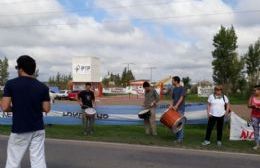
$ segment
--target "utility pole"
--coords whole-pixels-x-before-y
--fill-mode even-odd
[[[123,63],[127,65],[127,69],[129,72],[130,68],[130,65],[135,65],[135,63],[130,63],[132,62],[128,63]]]
[[[147,68],[150,69],[150,83],[152,83],[153,71],[153,70],[157,68],[155,67],[151,67]]]

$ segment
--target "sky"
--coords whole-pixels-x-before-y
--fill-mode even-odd
[[[9,61],[10,78],[16,77],[15,67],[17,58],[21,55],[26,54],[36,59],[40,74],[39,79],[46,82],[49,77],[54,75],[58,72],[65,74],[71,73],[72,58],[79,56],[91,56],[100,58],[102,66],[101,70],[103,78],[109,72],[122,73],[124,67],[130,62],[130,68],[137,79],[150,79],[151,72],[149,68],[154,67],[152,71],[152,79],[156,81],[172,75],[183,77],[189,76],[194,83],[203,80],[212,81],[212,54],[213,48],[212,43],[213,37],[219,30],[221,25],[228,27],[233,25],[238,37],[238,47],[237,51],[240,56],[245,54],[249,45],[255,42],[260,36],[260,0],[255,0],[0,0],[0,59],[7,57]]]

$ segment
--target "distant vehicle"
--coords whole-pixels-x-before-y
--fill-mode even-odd
[[[55,91],[50,90],[49,92],[51,103],[54,103],[56,96],[57,98],[57,93],[53,92]]]
[[[77,100],[78,94],[81,92],[79,90],[75,90],[71,92],[68,94],[68,99],[71,100]]]
[[[51,91],[55,93],[59,93],[60,91],[59,87],[54,86],[50,86],[49,89]]]
[[[56,98],[60,100],[64,99],[68,99],[68,96],[70,92],[69,90],[61,90],[59,91],[61,92],[57,93],[57,97]]]

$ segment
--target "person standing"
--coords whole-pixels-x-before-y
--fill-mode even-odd
[[[254,135],[256,146],[253,147],[254,150],[257,150],[260,146],[260,139],[259,132],[260,116],[260,85],[256,85],[254,88],[254,95],[250,97],[248,104],[248,107],[252,109],[251,116],[252,125],[254,130]]]
[[[217,145],[220,146],[222,145],[222,135],[224,123],[225,114],[226,115],[228,114],[230,110],[230,106],[228,98],[222,92],[223,89],[221,85],[217,85],[219,86],[215,86],[214,90],[214,94],[210,95],[208,99],[207,113],[208,117],[208,121],[205,139],[202,145],[205,146],[211,144],[210,139],[212,131],[215,125],[216,122],[217,124]]]
[[[145,98],[144,103],[143,105],[145,109],[150,109],[150,113],[151,113],[150,117],[148,119],[144,119],[145,133],[148,135],[152,135],[156,136],[157,135],[156,120],[156,106],[159,101],[159,96],[155,89],[151,87],[151,86],[148,82],[144,82],[143,85],[143,87],[145,91]]]
[[[84,129],[84,134],[89,135],[94,133],[94,129],[95,115],[87,116],[85,112],[86,109],[91,108],[95,108],[95,96],[93,91],[91,91],[91,82],[90,84],[89,82],[85,84],[85,90],[81,91],[78,95],[78,101],[81,107],[82,111],[82,122]]]
[[[175,75],[172,79],[172,83],[174,87],[172,91],[172,105],[171,103],[170,108],[172,108],[176,111],[181,115],[184,116],[185,110],[185,96],[186,94],[185,89],[180,83],[180,77],[176,76]],[[176,133],[176,143],[183,143],[184,135],[184,128],[182,129]]]
[[[18,58],[16,67],[19,77],[8,81],[7,82],[4,89],[2,104],[3,111],[9,112],[11,111],[13,112],[12,123],[12,128],[8,143],[7,151],[7,155],[6,168],[20,168],[21,161],[27,149],[29,148],[30,154],[30,160],[32,168],[46,168],[45,153],[44,144],[45,138],[45,134],[43,118],[43,112],[49,113],[50,109],[50,103],[49,90],[47,86],[40,82],[33,76],[35,72],[36,67],[36,63],[34,59],[27,55],[23,55]]]

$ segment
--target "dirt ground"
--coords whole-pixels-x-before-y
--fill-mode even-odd
[[[246,106],[248,105],[232,105],[232,111],[233,111],[243,118],[247,120],[250,118],[251,110]]]

